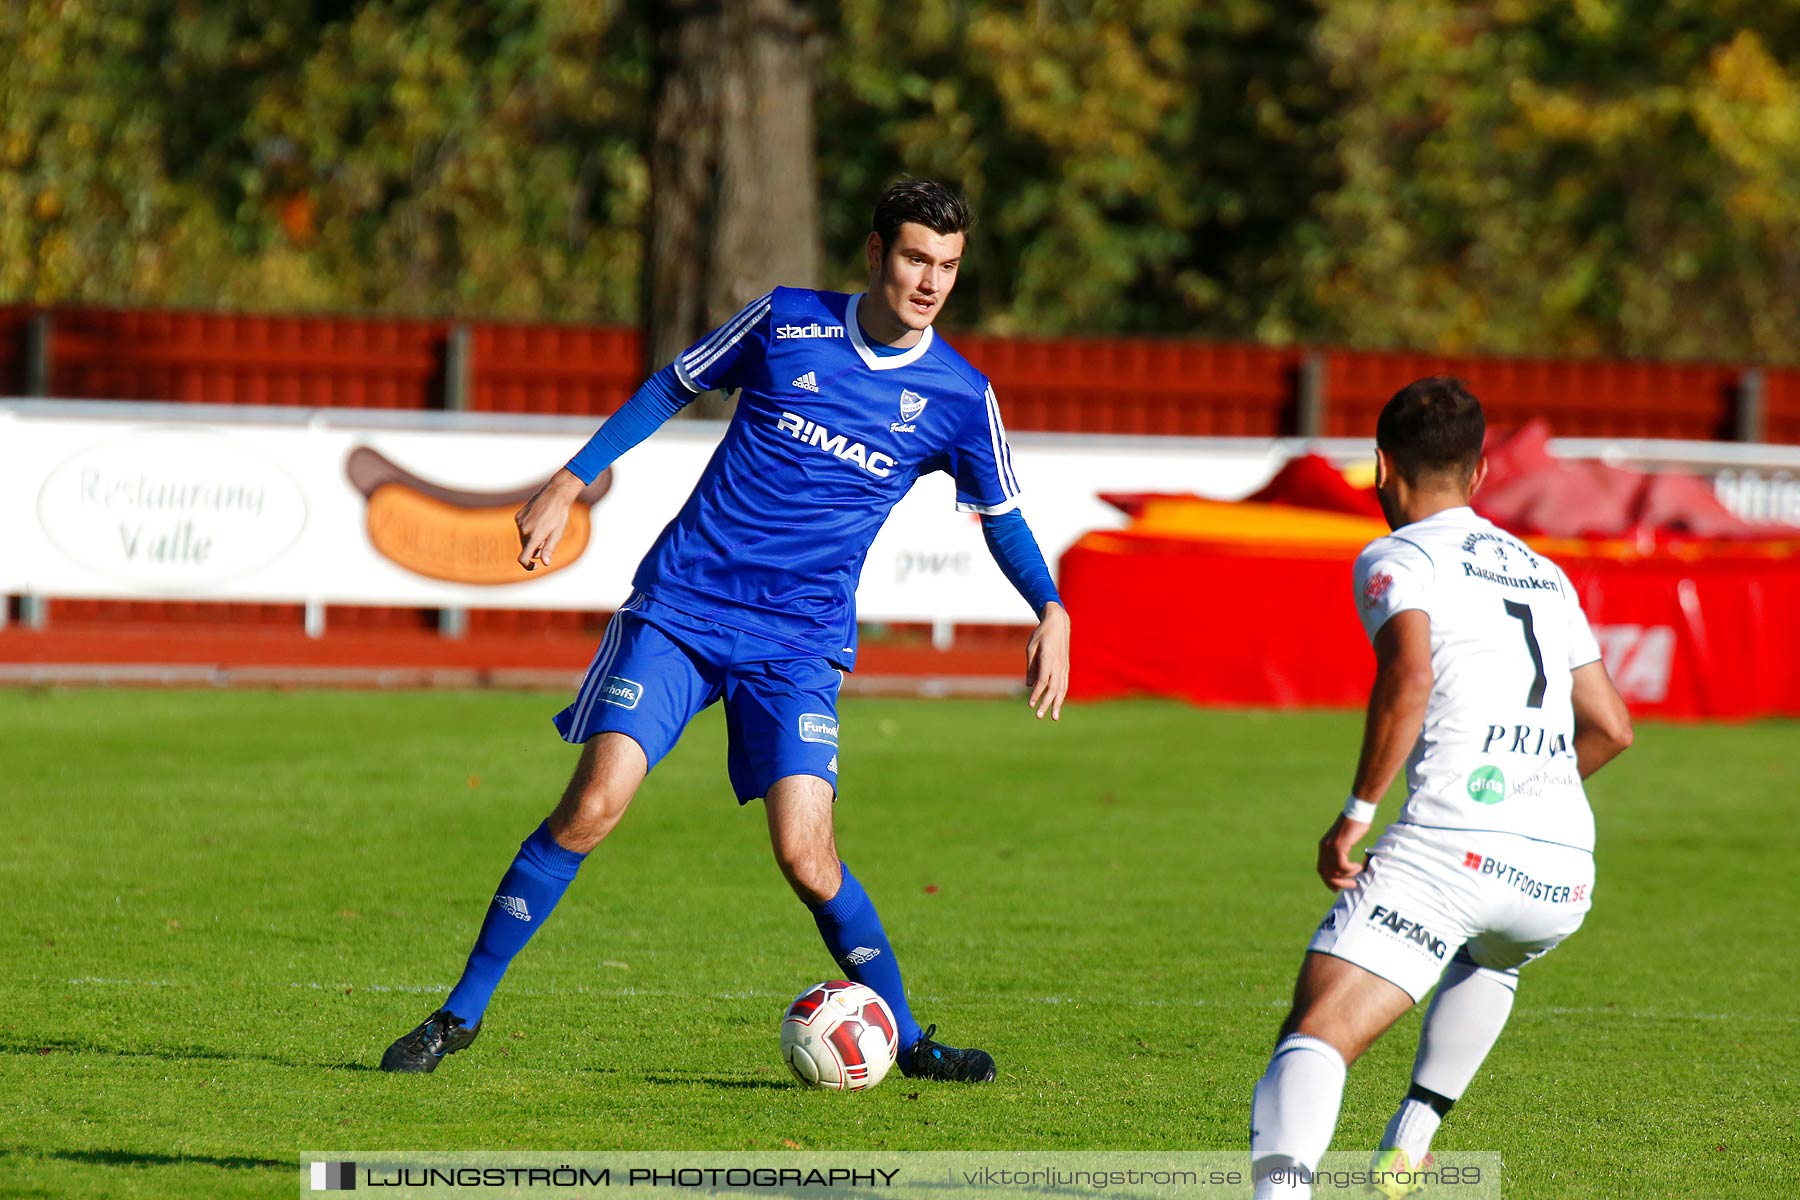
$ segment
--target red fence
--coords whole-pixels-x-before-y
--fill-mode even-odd
[[[1538,415],[1546,418],[1556,435],[1732,440],[1735,434],[1745,372],[1742,368],[1718,365],[1665,364],[1645,362],[1545,360],[1387,353],[1332,352],[1327,359],[1328,435],[1372,437],[1376,418],[1386,400],[1404,383],[1426,375],[1449,374],[1463,378],[1480,399],[1491,426],[1516,429]],[[1799,435],[1800,406],[1790,409],[1787,428]],[[1800,399],[1800,391],[1791,390],[1782,398]]]
[[[1011,428],[1105,433],[1264,436],[1291,434],[1370,435],[1379,406],[1401,383],[1432,372],[1460,375],[1481,396],[1494,425],[1508,428],[1543,415],[1559,435],[1731,439],[1744,431],[1769,441],[1800,442],[1800,368],[1754,372],[1762,386],[1745,388],[1751,373],[1735,366],[1504,358],[1270,348],[1166,339],[1003,339],[970,335],[953,340],[994,381]],[[328,317],[287,317],[78,308],[47,311],[0,307],[0,394],[328,407],[435,408],[465,406],[472,410],[601,415],[615,410],[642,378],[641,337],[634,329]]]
[[[1559,435],[1728,439],[1746,434],[1764,440],[1800,444],[1800,368],[1751,371],[1733,366],[1524,359],[1272,348],[1168,339],[1012,339],[952,335],[957,346],[993,380],[1012,429],[1118,434],[1224,436],[1334,435],[1371,437],[1378,408],[1397,387],[1423,374],[1455,373],[1469,382],[1498,428],[1514,427],[1542,415]],[[316,407],[471,410],[597,416],[616,411],[643,377],[641,336],[633,329],[389,319],[0,306],[0,394]],[[297,638],[301,612],[296,606],[51,600],[46,614],[53,629],[130,626],[280,629]],[[589,613],[469,613],[468,633],[512,640],[564,636],[580,641],[595,618]],[[389,637],[432,634],[437,614],[423,610],[332,609],[327,627]]]

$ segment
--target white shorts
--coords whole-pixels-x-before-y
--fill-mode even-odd
[[[1397,985],[1419,1002],[1454,958],[1461,957],[1479,967],[1507,973],[1548,952],[1578,929],[1591,905],[1595,866],[1589,852],[1508,834],[1478,833],[1395,824],[1389,827],[1371,849],[1368,863],[1353,887],[1341,892],[1308,946],[1309,950],[1345,959]]]

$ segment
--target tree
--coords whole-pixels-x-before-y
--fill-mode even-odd
[[[644,303],[647,368],[654,371],[751,300],[776,285],[810,286],[820,278],[814,113],[816,40],[807,7],[795,0],[671,0],[652,7],[657,61],[649,160],[652,193]],[[718,415],[723,402],[709,399],[699,406],[700,415]]]
[[[835,189],[824,212],[828,245],[852,244],[867,227],[869,200],[898,171],[941,177],[965,188],[979,212],[965,282],[950,316],[995,332],[1152,331],[1291,337],[1305,334],[1294,322],[1265,329],[1264,316],[1292,286],[1281,260],[1291,229],[1332,181],[1329,148],[1316,135],[1334,96],[1307,50],[1317,11],[1305,0],[1233,0],[1205,5],[1129,0],[1023,6],[924,0],[907,6],[847,5],[837,10],[827,79],[821,94],[822,156]],[[855,279],[856,263],[845,263],[846,282]]]

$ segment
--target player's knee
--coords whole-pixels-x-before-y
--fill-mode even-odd
[[[1355,1063],[1368,1048],[1373,1039],[1363,1032],[1350,1027],[1327,1011],[1315,1007],[1303,1012],[1296,1008],[1283,1025],[1278,1041],[1296,1034],[1322,1042],[1336,1050],[1347,1066]]]
[[[776,844],[775,851],[778,866],[798,897],[810,906],[825,903],[835,895],[842,881],[842,870],[833,848],[805,844],[784,842]]]
[[[551,821],[552,831],[561,845],[581,853],[589,852],[612,831],[622,817],[632,798],[634,789],[600,778],[578,776],[571,784]]]

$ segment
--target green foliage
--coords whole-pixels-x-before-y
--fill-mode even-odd
[[[1601,353],[1793,360],[1800,301],[1800,8],[1710,0],[1426,0],[1401,6],[1376,0],[922,0],[819,6],[818,119],[824,241],[834,256],[830,282],[853,286],[873,194],[900,172],[942,176],[966,186],[982,215],[953,322],[1006,333],[1138,331],[1532,353]],[[644,156],[653,54],[647,5],[546,0],[15,0],[0,13],[0,299],[411,312],[614,321],[636,319],[649,204]]]
[[[822,151],[843,191],[826,199],[827,245],[853,241],[867,225],[867,198],[899,170],[957,181],[968,191],[980,214],[967,283],[951,314],[995,332],[1171,331],[1292,336],[1291,328],[1262,328],[1269,295],[1291,288],[1280,270],[1283,243],[1328,179],[1329,162],[1318,136],[1329,95],[1305,48],[1314,10],[1303,0],[1237,0],[1200,6],[1144,0],[1078,5],[972,5],[951,0],[904,6],[846,5],[820,98]]]
[[[325,6],[294,0],[242,0],[204,5],[178,0],[126,5],[74,0],[29,0],[0,14],[0,42],[18,42],[21,53],[0,60],[0,296],[36,301],[97,300],[252,308],[317,308],[624,320],[634,313],[646,182],[637,146],[648,72],[645,36],[611,6],[508,0],[456,4],[409,0]]]
[[[1341,0],[1328,6],[1314,44],[1346,98],[1334,119],[1342,185],[1320,199],[1321,227],[1295,263],[1318,310],[1330,315],[1320,333],[1361,342],[1459,349],[1792,359],[1800,318],[1800,85],[1795,81],[1800,14],[1793,6],[1596,0],[1571,5],[1534,0],[1475,5],[1439,0],[1403,5]]]
[[[1053,728],[1014,702],[847,701],[838,844],[880,905],[921,1018],[996,1053],[1002,1074],[992,1087],[920,1086],[897,1078],[856,1097],[807,1092],[790,1083],[776,1047],[777,1016],[794,993],[835,969],[771,860],[761,812],[736,807],[724,783],[724,722],[716,708],[698,719],[507,976],[479,1041],[429,1078],[387,1076],[370,1068],[388,1042],[431,1010],[455,975],[512,849],[554,801],[574,757],[548,727],[554,697],[489,694],[0,691],[0,722],[12,737],[1,800],[0,876],[12,881],[0,947],[0,1195],[73,1197],[289,1195],[303,1149],[1009,1149],[1244,1150],[1250,1087],[1264,1066],[1304,943],[1329,902],[1310,865],[1357,745],[1357,714],[1206,713],[1166,702],[1076,706]],[[1641,1198],[1792,1194],[1800,1045],[1791,992],[1800,957],[1790,937],[1794,725],[1642,726],[1636,747],[1593,782],[1601,843],[1596,909],[1570,944],[1527,968],[1509,1029],[1437,1139],[1442,1149],[1501,1151],[1509,1196]],[[1351,1071],[1337,1146],[1372,1147],[1405,1088],[1419,1025],[1412,1015]]]

